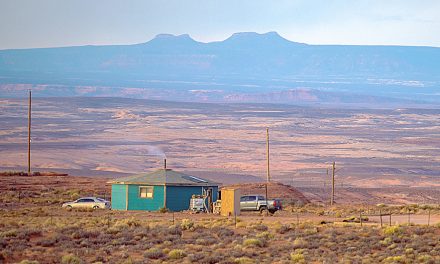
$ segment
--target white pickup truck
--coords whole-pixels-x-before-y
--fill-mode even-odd
[[[242,196],[240,200],[240,207],[242,211],[258,211],[263,212],[267,210],[272,214],[276,212],[277,210],[281,210],[282,209],[282,205],[280,200],[279,199],[275,199],[267,200],[264,196],[258,195],[245,195],[247,196]]]

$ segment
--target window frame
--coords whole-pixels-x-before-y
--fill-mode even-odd
[[[154,199],[154,186],[139,186],[138,191],[138,197],[142,199]],[[151,188],[152,192],[151,190],[151,197],[142,197],[141,194],[141,189],[143,188],[147,188],[148,191],[148,188]],[[148,195],[148,192],[146,192],[146,195]]]

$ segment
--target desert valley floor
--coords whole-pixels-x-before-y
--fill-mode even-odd
[[[440,185],[440,109],[337,109],[264,104],[206,104],[111,98],[35,98],[33,102],[32,137],[32,168],[42,171],[48,170],[66,172],[72,175],[112,177],[156,169],[162,166],[163,159],[166,155],[169,167],[214,179],[223,183],[255,182],[266,176],[266,127],[270,128],[271,174],[274,180],[295,186],[304,192],[313,201],[324,201],[328,200],[331,162],[336,161],[336,186],[340,200],[375,203],[384,200],[391,203],[438,203],[440,199],[438,192]],[[27,101],[18,99],[0,99],[0,167],[4,170],[19,170],[25,167],[27,155]]]

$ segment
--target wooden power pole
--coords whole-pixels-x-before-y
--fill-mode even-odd
[[[269,143],[269,128],[266,128],[266,142],[267,158],[267,182],[270,182],[270,160]]]
[[[333,162],[332,167],[332,189],[331,198],[330,205],[332,206],[334,204],[335,188],[335,162]]]
[[[31,103],[32,97],[31,90],[29,90],[29,97],[28,104],[29,102],[28,111],[28,176],[31,176]]]

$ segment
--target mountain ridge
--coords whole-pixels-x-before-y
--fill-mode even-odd
[[[175,39],[186,38],[198,43],[205,44],[217,43],[222,42],[239,37],[241,38],[245,37],[254,36],[265,37],[269,36],[276,37],[285,41],[298,44],[310,46],[326,46],[359,47],[357,46],[366,47],[402,47],[425,48],[432,48],[436,49],[440,48],[436,46],[422,45],[400,45],[394,44],[392,45],[382,44],[316,44],[298,42],[288,39],[284,37],[275,31],[270,31],[263,33],[259,33],[251,31],[244,31],[242,32],[237,32],[222,40],[214,40],[205,42],[194,39],[189,33],[175,35],[170,33],[161,33],[156,35],[152,38],[144,42],[135,43],[127,44],[87,44],[64,46],[43,47],[21,48],[16,48],[0,49],[0,52],[5,51],[35,50],[48,49],[76,48],[81,47],[118,47],[133,46],[145,44],[151,41],[159,39]]]
[[[369,96],[387,97],[397,99],[410,99],[440,103],[440,48],[408,46],[314,45],[295,42],[285,39],[276,32],[259,33],[251,32],[239,32],[222,41],[204,43],[195,40],[188,35],[159,34],[148,42],[130,45],[88,46],[16,50],[0,50],[0,85],[21,84],[37,84],[62,85],[67,87],[98,86],[105,86],[154,90],[154,96],[165,96],[171,94],[180,94],[185,91],[189,94],[194,90],[203,90],[214,94],[221,87],[223,98],[257,98],[251,94],[283,93],[282,91],[304,88],[319,91],[327,91],[341,95],[350,93]],[[7,95],[7,91],[0,89],[0,96]],[[140,96],[153,96],[151,93],[142,92]],[[213,99],[205,94],[203,100]],[[60,94],[53,90],[55,96]],[[217,92],[215,100],[219,98]]]

